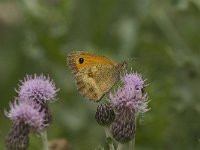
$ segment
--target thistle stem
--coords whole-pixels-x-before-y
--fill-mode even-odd
[[[120,143],[118,143],[117,148],[117,150],[123,150],[124,145]]]
[[[109,146],[109,150],[115,150],[112,139],[111,138],[109,128],[107,126],[105,127],[104,128],[107,140]]]
[[[135,150],[135,138],[129,142],[129,150]]]
[[[48,141],[46,129],[45,131],[41,133],[41,135],[43,146],[43,150],[48,150]]]

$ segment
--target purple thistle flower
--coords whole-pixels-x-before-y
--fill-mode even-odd
[[[28,75],[24,78],[24,81],[21,81],[22,85],[19,85],[19,89],[17,90],[16,90],[19,96],[19,99],[22,100],[34,100],[44,102],[48,101],[52,101],[55,100],[55,99],[58,89],[56,89],[55,84],[49,77],[45,77],[44,75],[40,75],[38,76],[35,74],[34,76]]]
[[[5,115],[11,120],[12,120],[13,125],[10,131],[6,140],[6,146],[8,150],[14,150],[12,149],[20,150],[24,150],[28,149],[29,143],[29,134],[31,129],[37,133],[41,133],[44,130],[50,125],[52,120],[52,116],[50,111],[48,107],[48,102],[54,101],[57,94],[58,89],[56,89],[55,84],[49,77],[46,77],[42,75],[38,76],[35,74],[34,76],[28,75],[24,78],[24,81],[21,81],[21,85],[19,85],[19,90],[16,90],[18,94],[18,96],[15,100],[13,104],[10,103],[10,110],[9,112],[5,111]]]
[[[111,125],[111,132],[113,136],[117,141],[122,143],[126,143],[131,140],[135,137],[135,129],[136,131],[135,124],[135,113],[139,112],[140,113],[144,113],[148,111],[149,109],[148,107],[147,94],[143,93],[143,88],[145,87],[144,82],[144,81],[140,75],[136,73],[129,73],[131,74],[126,73],[121,79],[123,83],[122,87],[119,87],[117,91],[113,93],[115,94],[110,93],[109,98],[112,106],[115,108],[116,112],[116,117],[114,121]]]
[[[115,109],[119,111],[122,110],[127,109],[131,111],[133,113],[138,112],[143,113],[149,110],[148,106],[147,95],[148,94],[143,94],[142,90],[144,87],[144,81],[139,74],[135,73],[131,73],[129,74],[125,74],[121,79],[124,85],[123,86],[118,88],[118,89],[114,94],[110,93],[109,98],[111,101],[111,103]]]
[[[32,105],[30,103],[24,102],[17,103],[16,99],[13,104],[10,104],[10,110],[9,112],[5,111],[5,115],[10,119],[12,120],[15,125],[19,125],[22,122],[30,127],[35,131],[39,133],[39,132],[43,131],[46,125],[44,125],[44,119],[45,115],[44,111],[41,111],[41,106],[39,105],[35,105],[33,102]]]

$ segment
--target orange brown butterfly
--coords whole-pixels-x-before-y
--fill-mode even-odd
[[[78,90],[81,94],[83,96],[90,100],[97,102],[101,100],[101,99],[106,93],[110,91],[114,84],[118,82],[120,77],[121,72],[123,72],[126,67],[126,62],[121,63],[117,63],[111,60],[104,56],[100,56],[80,51],[76,51],[69,53],[67,57],[67,62],[70,69],[74,76]]]

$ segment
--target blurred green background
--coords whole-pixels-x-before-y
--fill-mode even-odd
[[[49,74],[60,90],[58,94],[59,101],[50,104],[53,116],[53,123],[48,129],[48,135],[49,139],[66,138],[75,150],[93,150],[100,145],[106,147],[105,135],[102,127],[98,126],[94,118],[95,110],[98,104],[90,102],[81,97],[77,92],[73,78],[66,64],[66,54],[74,50],[81,50],[106,56],[114,60],[120,62],[127,59],[130,68],[140,73],[146,78],[149,85],[146,90],[149,96],[151,110],[145,114],[143,120],[138,122],[136,138],[136,150],[200,150],[200,35],[200,0],[168,0],[164,1],[156,0],[40,0],[0,0],[0,111],[0,149],[4,149],[4,142],[12,122],[4,116],[3,110],[9,108],[8,103],[17,95],[14,90],[26,74]],[[30,141],[30,150],[37,150],[41,149],[41,141],[37,136],[32,134]]]

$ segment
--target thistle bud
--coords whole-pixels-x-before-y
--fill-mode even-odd
[[[103,125],[107,125],[107,126],[111,124],[114,120],[115,118],[115,114],[112,108],[112,107],[107,104],[102,104],[98,106],[97,109],[95,116],[95,118],[98,124]]]

